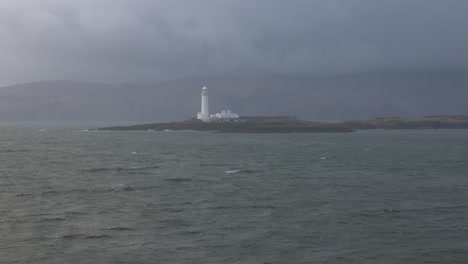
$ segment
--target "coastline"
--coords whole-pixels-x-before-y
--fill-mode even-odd
[[[338,133],[353,132],[354,130],[337,124],[318,122],[305,121],[290,117],[243,117],[236,121],[224,122],[205,122],[195,119],[191,119],[183,121],[163,123],[155,123],[126,126],[119,126],[99,128],[95,130],[124,131],[154,131],[177,130],[185,130],[202,131],[220,133]]]
[[[382,117],[366,120],[348,120],[338,123],[334,123],[307,121],[301,120],[294,117],[282,116],[259,116],[254,117],[242,117],[237,121],[203,122],[194,118],[182,121],[169,122],[165,123],[153,123],[123,126],[117,126],[97,128],[92,130],[125,131],[146,131],[185,130],[202,131],[220,133],[340,133],[353,132],[356,130],[370,130],[374,129],[397,130],[420,129],[468,129],[468,116],[427,116],[418,118],[406,119],[395,117]]]

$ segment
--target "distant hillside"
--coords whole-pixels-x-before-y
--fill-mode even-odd
[[[157,121],[183,120],[195,115],[200,106],[200,88],[205,85],[209,88],[211,111],[229,109],[242,115],[292,115],[308,120],[323,120],[367,119],[382,116],[392,116],[409,117],[431,115],[468,115],[468,76],[467,72],[446,71],[444,72],[398,72],[374,73],[333,77],[320,77],[277,75],[248,77],[236,76],[211,76],[187,78],[155,85],[114,85],[67,81],[51,81],[22,84],[0,88],[0,121],[85,121],[98,120]]]

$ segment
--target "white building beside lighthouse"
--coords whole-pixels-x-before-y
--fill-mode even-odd
[[[211,114],[210,116],[209,111],[208,92],[207,87],[203,87],[202,89],[201,96],[201,112],[197,112],[197,119],[207,122],[213,121],[216,122],[228,121],[234,119],[238,119],[239,115],[231,112],[231,110],[222,110],[221,113]]]

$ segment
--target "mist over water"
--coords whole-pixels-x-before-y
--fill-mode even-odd
[[[0,263],[423,263],[463,263],[467,261],[468,208],[465,202],[468,189],[468,149],[464,146],[468,140],[468,132],[464,130],[400,131],[365,131],[341,134],[223,134],[196,132],[99,132],[81,131],[82,127],[43,127],[2,125],[0,129]]]

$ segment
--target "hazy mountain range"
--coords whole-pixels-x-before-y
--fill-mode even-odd
[[[411,72],[386,72],[346,75],[327,77],[280,75],[244,76],[232,75],[191,77],[153,85],[137,85],[127,84],[115,85],[62,80],[58,81],[45,81],[14,85],[0,88],[0,121],[155,121],[155,122],[187,119],[195,116],[200,107],[200,92],[203,85],[209,88],[211,112],[229,109],[242,115],[290,115],[309,120],[318,120],[322,121],[371,118],[379,116],[392,116],[411,117],[427,115],[468,115],[468,73],[463,71],[413,71]]]

